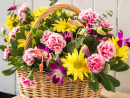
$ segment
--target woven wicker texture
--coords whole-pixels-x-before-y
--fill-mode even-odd
[[[80,81],[78,78],[76,81],[70,81],[68,77],[65,77],[64,80],[64,87],[62,87],[59,83],[57,84],[53,84],[52,81],[51,77],[46,76],[46,74],[44,73],[35,72],[34,76],[34,80],[37,84],[37,87],[35,88],[27,88],[21,85],[21,83],[17,83],[19,84],[19,98],[100,98],[100,96],[102,89],[102,85],[99,85],[100,90],[97,92],[93,92],[88,86],[88,79],[86,78],[85,77],[84,81]],[[23,71],[19,68],[16,73],[17,73],[17,78],[22,77],[27,77],[29,73],[30,72],[24,71]]]
[[[102,85],[98,85],[100,86],[100,90],[97,92],[93,92],[88,86],[88,79],[85,78],[83,82],[82,82],[79,80],[74,81],[70,81],[68,77],[65,77],[64,80],[64,87],[63,87],[59,84],[53,84],[52,81],[51,77],[46,76],[46,74],[45,73],[35,72],[34,75],[34,82],[36,82],[37,86],[37,87],[32,89],[28,88],[25,87],[20,84],[22,83],[19,83],[19,79],[18,82],[19,86],[19,98],[99,98],[102,89]],[[59,5],[55,5],[49,8],[40,16],[39,17],[35,23],[33,27],[38,29],[40,24],[40,22],[41,20],[46,18],[49,15],[55,11],[62,9],[66,9],[75,12],[77,14],[79,14],[81,11],[76,7],[72,5],[66,4],[57,4]],[[24,46],[24,51],[31,47],[32,45],[32,33],[31,30],[26,40],[25,47]],[[16,73],[17,77],[18,80],[20,77],[27,77],[29,73],[30,72],[24,71],[23,71],[19,68]]]

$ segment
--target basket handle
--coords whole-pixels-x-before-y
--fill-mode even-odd
[[[65,9],[75,12],[78,16],[79,14],[81,11],[81,10],[74,6],[69,4],[56,4],[58,5],[53,5],[53,6],[49,8],[40,15],[36,21],[33,27],[34,28],[38,29],[40,24],[40,22],[41,20],[46,18],[48,16],[55,11],[62,9]],[[31,47],[32,45],[32,31],[30,31],[26,40],[25,44],[24,51]]]

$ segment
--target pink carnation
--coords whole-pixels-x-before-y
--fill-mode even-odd
[[[19,7],[18,13],[19,15],[25,10],[28,8],[28,3],[26,3],[22,5],[20,9]]]
[[[92,54],[87,60],[87,62],[89,69],[91,73],[98,73],[104,69],[105,64],[105,60],[98,54]]]
[[[26,15],[23,11],[20,15],[21,21],[22,23],[26,21]]]
[[[25,78],[26,77],[20,77],[19,80],[22,85],[28,88],[36,88],[36,83],[31,81],[30,80]]]
[[[106,28],[110,26],[110,23],[107,21],[99,21],[101,22],[97,25],[102,26],[102,28]]]
[[[4,51],[4,59],[6,59],[10,57],[11,55],[11,54],[9,50],[9,45]]]
[[[47,42],[47,45],[50,49],[55,51],[55,54],[59,54],[62,50],[62,48],[66,46],[66,42],[63,37],[63,36],[60,35],[56,33],[53,33],[53,34],[49,36],[49,38]]]
[[[19,26],[14,28],[13,28],[11,32],[9,33],[10,39],[13,38],[15,38],[15,33],[19,31]]]
[[[29,48],[29,49],[25,51],[25,53],[23,57],[23,59],[27,64],[27,65],[31,66],[34,62],[33,58],[36,57],[37,54],[33,53],[32,51],[36,50],[35,49]]]
[[[47,44],[47,41],[50,35],[51,35],[55,32],[51,32],[50,30],[46,30],[45,32],[44,30],[44,34],[42,38],[41,40],[40,38],[41,43],[46,44]]]
[[[86,10],[82,10],[81,13],[80,13],[78,18],[79,18],[82,23],[85,23],[87,19],[89,25],[90,23],[91,25],[95,23],[96,22],[98,18],[98,14],[94,12],[93,12],[91,8],[90,8]]]
[[[104,41],[100,43],[97,48],[98,48],[98,51],[103,58],[107,61],[109,61],[110,58],[111,60],[112,56],[113,58],[116,52],[116,50],[114,44],[112,42],[106,41],[104,43]]]

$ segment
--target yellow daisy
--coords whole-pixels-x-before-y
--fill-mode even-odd
[[[40,7],[42,8],[38,8],[38,10],[34,9],[32,13],[32,16],[33,14],[35,18],[38,18],[48,7]],[[35,19],[35,20],[36,20],[36,19]]]
[[[70,32],[75,32],[77,28],[77,27],[69,23],[68,21],[72,19],[70,17],[67,22],[66,22],[65,18],[63,21],[60,17],[60,21],[56,20],[55,22],[58,24],[51,24],[55,27],[54,28],[53,27],[54,31],[62,32],[63,33],[67,31]]]
[[[5,26],[8,28],[9,28],[10,31],[14,28],[18,26],[19,22],[20,16],[19,16],[15,18],[14,16],[16,14],[14,14],[11,19],[11,16],[8,15],[6,21],[5,23],[4,21]]]
[[[10,36],[9,35],[5,37],[5,38],[8,44],[9,42],[10,44]]]
[[[128,46],[124,46],[120,48],[117,42],[118,40],[119,42],[119,38],[117,36],[115,39],[113,36],[111,40],[110,37],[108,41],[112,42],[114,45],[116,49],[116,52],[115,57],[118,57],[116,56],[121,57],[122,57],[121,60],[125,62],[127,62],[127,60],[128,56],[126,55],[130,54],[129,50],[128,52],[129,47]]]
[[[86,77],[88,77],[89,68],[87,67],[87,63],[84,58],[84,52],[83,54],[81,49],[79,54],[78,55],[78,51],[75,49],[73,53],[72,52],[72,56],[69,52],[68,54],[69,55],[65,57],[67,58],[63,58],[61,59],[63,63],[63,66],[67,68],[67,75],[74,75],[74,82],[79,76],[79,78],[82,82],[85,74]]]

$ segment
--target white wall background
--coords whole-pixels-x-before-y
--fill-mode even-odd
[[[91,8],[98,13],[101,14],[105,13],[106,9],[107,11],[111,10],[114,12],[113,17],[109,17],[108,21],[113,25],[114,25],[114,29],[112,33],[116,35],[117,35],[118,30],[123,30],[125,38],[126,38],[130,37],[130,0],[59,0],[60,3],[65,3],[74,5],[81,9],[84,9]],[[48,6],[50,2],[49,0],[0,0],[0,27],[3,26],[4,26],[3,23],[6,19],[6,16],[8,12],[6,11],[8,7],[9,7],[14,4],[21,4],[27,2],[28,2],[30,8],[34,8],[37,9],[42,6]],[[12,94],[18,94],[18,86],[17,86],[15,74],[14,74],[10,76],[6,77],[1,75],[2,70],[9,68],[6,62],[2,61],[3,56],[3,52],[1,50],[0,53],[0,92],[4,92]],[[128,71],[120,73],[117,73],[111,72],[112,75],[116,77],[116,78],[120,80],[121,84],[121,86],[117,88],[116,87],[116,91],[124,92],[126,93],[130,93],[130,70],[128,70]],[[3,38],[0,38],[0,44],[2,44],[4,43]],[[130,65],[130,57],[128,60],[128,64]]]

